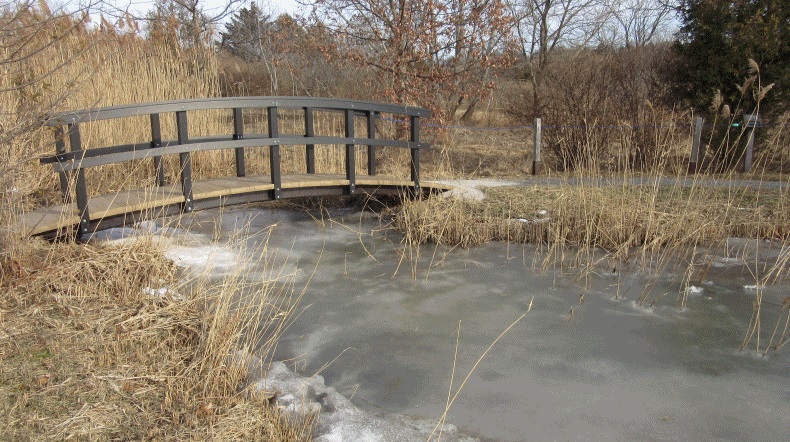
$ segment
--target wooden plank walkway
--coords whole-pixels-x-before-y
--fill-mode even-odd
[[[151,187],[91,197],[88,204],[92,230],[123,224],[128,216],[134,219],[147,219],[179,211],[184,201],[180,184],[171,184],[160,187]],[[196,209],[207,208],[240,203],[272,200],[273,185],[268,175],[197,180],[193,184],[193,196]],[[75,203],[38,208],[23,215],[20,227],[25,234],[31,236],[39,235],[53,237],[63,232],[74,229],[80,222],[80,214]],[[284,198],[298,196],[342,194],[348,190],[350,182],[342,175],[306,174],[282,175],[282,192]],[[360,193],[390,193],[405,192],[415,187],[413,181],[377,175],[373,176],[357,176],[355,184]],[[420,186],[423,192],[433,192],[449,190],[451,186],[421,181]]]

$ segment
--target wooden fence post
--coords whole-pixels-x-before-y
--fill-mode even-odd
[[[743,166],[743,172],[749,172],[752,166],[755,132],[756,128],[761,124],[761,119],[758,114],[744,114],[744,123],[747,133],[747,142]]]
[[[532,175],[540,175],[543,171],[543,165],[541,157],[541,118],[536,118],[534,124],[534,157],[532,165]]]
[[[688,172],[693,174],[698,170],[702,132],[704,122],[703,118],[699,116],[695,118],[694,127],[692,148]]]

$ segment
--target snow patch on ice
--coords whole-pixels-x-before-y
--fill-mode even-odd
[[[442,194],[442,198],[447,198],[461,200],[475,200],[477,201],[485,199],[485,195],[483,191],[477,188],[471,187],[456,187]]]
[[[274,395],[272,401],[293,419],[297,419],[310,412],[319,412],[319,418],[314,433],[314,440],[320,442],[348,441],[352,440],[389,442],[390,441],[427,440],[435,426],[435,422],[413,417],[390,413],[380,413],[364,410],[358,407],[332,387],[326,386],[322,376],[303,377],[293,372],[282,362],[274,362],[263,377],[254,382],[255,388]],[[449,442],[458,441],[475,441],[479,440],[461,434],[453,424],[445,424],[442,439]]]
[[[703,293],[705,288],[694,286],[690,286],[686,287],[685,291],[687,295],[699,295]]]
[[[197,270],[206,270],[221,271],[233,268],[238,263],[238,258],[236,253],[228,248],[216,245],[169,245],[165,252],[165,256],[172,261],[179,267]]]
[[[168,287],[160,287],[158,288],[146,287],[142,290],[144,294],[154,298],[159,301],[185,301],[184,297],[175,291]]]
[[[438,181],[438,183],[452,186],[452,189],[442,194],[446,198],[473,200],[481,200],[485,199],[485,193],[480,189],[490,187],[515,186],[521,183],[509,180],[487,180],[481,179],[479,180],[450,180]]]
[[[732,257],[716,257],[712,263],[713,267],[729,267],[736,266],[742,264],[743,260],[742,258]]]

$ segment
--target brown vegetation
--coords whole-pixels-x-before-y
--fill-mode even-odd
[[[206,281],[178,282],[176,268],[162,257],[160,248],[149,240],[121,246],[100,246],[65,244],[55,247],[36,242],[28,243],[23,253],[4,261],[0,281],[2,318],[0,396],[4,424],[0,436],[4,440],[25,440],[87,438],[96,440],[129,439],[209,440],[220,436],[224,439],[294,440],[305,437],[310,427],[288,425],[261,392],[245,391],[248,358],[238,356],[261,350],[265,353],[275,341],[278,327],[268,327],[263,337],[256,331],[259,318],[268,318],[275,325],[284,315],[266,306],[279,304],[275,284],[261,286],[241,299],[240,274],[217,283]]]
[[[246,367],[230,353],[253,350],[277,334],[285,307],[277,284],[256,289],[259,296],[272,296],[269,308],[234,303],[245,289],[236,277],[213,285],[206,281],[184,284],[153,242],[121,247],[44,243],[24,237],[14,230],[15,218],[25,210],[58,200],[57,175],[37,162],[37,155],[53,153],[53,134],[40,126],[44,116],[54,111],[160,100],[248,94],[311,94],[374,99],[382,89],[407,102],[434,86],[415,75],[421,86],[403,91],[390,74],[375,79],[369,69],[346,63],[328,34],[283,19],[282,28],[320,41],[313,46],[319,53],[282,54],[282,62],[265,75],[259,62],[245,61],[197,46],[186,48],[169,34],[140,37],[131,19],[124,28],[105,23],[93,30],[82,18],[51,13],[45,4],[0,11],[0,160],[5,168],[0,179],[0,371],[1,438],[208,439],[215,437],[289,439],[305,437],[305,427],[284,425],[265,399],[241,390]],[[480,88],[453,92],[445,104],[468,128],[424,127],[436,149],[425,158],[425,178],[528,177],[531,159],[532,120],[538,108],[544,124],[544,158],[549,174],[561,179],[551,187],[532,186],[488,189],[484,202],[437,199],[408,202],[392,212],[409,245],[430,242],[467,246],[493,240],[537,243],[545,248],[548,262],[570,255],[579,263],[590,263],[590,249],[603,248],[611,259],[665,260],[697,246],[713,247],[729,235],[776,240],[786,249],[789,238],[787,115],[759,132],[755,164],[750,174],[738,174],[719,154],[743,141],[744,131],[705,134],[702,175],[686,175],[694,113],[673,104],[665,71],[673,61],[665,45],[644,45],[620,50],[606,47],[555,51],[535,79],[535,66],[485,63],[450,81],[482,77]],[[88,178],[92,193],[154,185],[149,163],[97,168]],[[148,140],[146,120],[86,124],[82,134],[87,147]],[[227,153],[202,152],[193,156],[195,178],[230,175],[233,158]],[[193,136],[230,132],[230,115],[198,111],[189,118]],[[317,149],[317,171],[329,173],[343,170],[341,149]],[[404,176],[405,151],[382,156],[379,173]],[[283,172],[302,166],[305,152],[298,147],[283,149]],[[248,164],[251,173],[267,173],[267,152],[251,149]],[[343,121],[329,113],[318,118],[321,132],[340,133]],[[282,133],[300,133],[303,123],[298,115],[285,115],[281,118]],[[736,178],[783,181],[778,190],[737,184]],[[252,325],[249,318],[273,318],[269,335],[248,333]],[[145,287],[174,286],[183,299],[150,296]],[[249,128],[266,133],[265,115],[249,115]],[[767,273],[777,280],[787,277],[787,258]],[[657,185],[664,177],[692,180],[690,185]],[[174,137],[175,122],[163,120],[163,136]],[[728,110],[725,125],[752,109]],[[176,158],[166,164],[169,179],[178,179]],[[397,132],[397,123],[382,121],[378,130]],[[598,185],[585,180],[604,176],[615,185]],[[722,187],[704,187],[706,180],[719,180]],[[364,170],[365,155],[360,154],[358,168]],[[632,178],[642,178],[646,184],[632,185]]]
[[[245,390],[249,354],[265,356],[275,342],[290,308],[287,281],[276,281],[255,287],[246,286],[240,273],[216,283],[180,274],[162,255],[161,247],[151,241],[122,246],[49,243],[24,237],[14,228],[16,217],[26,209],[58,200],[57,176],[37,162],[37,155],[52,152],[53,134],[40,126],[43,117],[52,111],[118,104],[219,95],[216,59],[208,52],[198,57],[190,51],[130,35],[119,35],[110,27],[90,31],[82,18],[53,13],[43,7],[0,11],[0,38],[5,51],[0,54],[0,147],[4,168],[1,181],[0,306],[0,440],[124,439],[183,439],[294,440],[309,439],[310,421],[288,424],[262,393]],[[145,165],[132,163],[131,167],[109,167],[92,176],[93,192],[152,184]],[[146,139],[145,124],[126,122],[85,127],[85,142],[128,142]],[[220,124],[214,115],[195,117],[196,129],[203,123]],[[210,173],[211,160],[201,173]]]

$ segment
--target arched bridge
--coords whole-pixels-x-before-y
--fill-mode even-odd
[[[297,197],[366,194],[405,194],[415,195],[444,190],[446,186],[420,181],[420,151],[431,147],[420,140],[420,119],[431,116],[424,108],[360,101],[296,97],[243,97],[181,100],[109,107],[55,114],[46,121],[46,125],[54,128],[56,154],[40,159],[43,164],[52,164],[60,179],[63,204],[36,209],[23,215],[22,224],[27,234],[51,237],[74,234],[83,238],[98,229],[122,225],[127,222],[215,207]],[[94,190],[90,196],[85,174],[88,169],[146,159],[151,159],[150,172],[154,184],[137,189],[104,193]],[[150,123],[150,140],[131,144],[107,146],[91,139],[93,146],[86,146],[81,128],[98,121],[136,118],[145,117]],[[192,160],[195,152],[232,150],[235,158],[235,176],[194,180]],[[188,119],[192,112],[207,110],[226,110],[233,133],[203,137],[190,137]],[[383,147],[407,149],[409,176],[400,178],[376,175],[376,150]],[[320,145],[344,151],[345,174],[316,174],[315,148]],[[304,149],[304,169],[299,173],[281,174],[281,147]],[[268,148],[268,175],[247,175],[246,159],[251,148]],[[341,113],[344,127],[340,134],[318,134],[316,122],[316,113]],[[246,133],[244,116],[253,112],[265,113],[267,133]],[[280,133],[283,109],[304,121],[302,134]],[[171,140],[162,139],[163,123],[169,114],[175,116],[175,137]],[[168,183],[164,161],[169,156],[178,157],[178,177],[169,177],[173,183]],[[357,145],[367,146],[367,166],[361,175],[357,169]],[[375,126],[384,116],[400,127],[384,135]],[[359,119],[365,119],[365,137],[356,135],[355,127]]]

